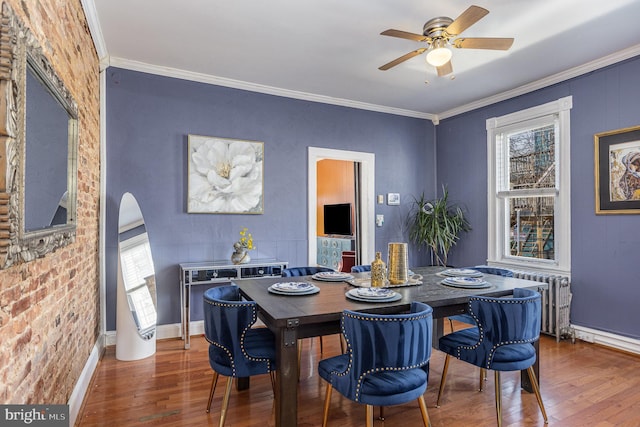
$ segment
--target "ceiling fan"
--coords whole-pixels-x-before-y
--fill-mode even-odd
[[[416,49],[378,68],[382,70],[387,70],[415,56],[427,52],[426,61],[436,68],[438,76],[444,76],[453,72],[451,61],[452,51],[446,46],[452,46],[456,48],[477,49],[508,50],[513,44],[514,38],[459,38],[451,40],[489,13],[487,9],[478,6],[472,5],[454,20],[448,17],[439,17],[431,19],[424,24],[422,35],[394,29],[388,29],[380,34],[383,35],[407,39],[427,43],[427,47]]]

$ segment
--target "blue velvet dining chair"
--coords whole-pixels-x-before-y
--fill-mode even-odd
[[[341,326],[349,350],[344,354],[321,360],[318,367],[318,375],[327,382],[323,416],[323,427],[327,425],[332,390],[335,389],[345,397],[353,401],[366,405],[366,426],[371,427],[373,423],[373,407],[403,404],[413,400],[418,401],[425,427],[430,425],[428,413],[423,394],[426,390],[428,379],[428,372],[424,368],[428,363],[431,355],[432,333],[432,307],[419,302],[413,302],[409,313],[390,315],[367,314],[346,310],[342,313]]]
[[[539,339],[541,323],[541,295],[534,290],[515,288],[512,298],[471,297],[469,303],[469,312],[476,322],[476,327],[464,329],[441,337],[438,346],[446,355],[436,406],[439,407],[445,385],[448,368],[451,356],[487,370],[493,370],[495,374],[495,400],[498,426],[502,426],[500,371],[517,371],[526,369],[545,422],[548,421],[533,367],[536,359],[536,352],[533,343]]]
[[[505,277],[513,277],[513,272],[507,269],[489,266],[483,265],[481,266],[467,267],[467,268],[475,270],[485,274],[499,275]],[[449,316],[450,326],[453,333],[454,330],[452,321],[454,320],[459,322],[468,324],[475,325],[475,321],[472,316],[467,313],[464,313],[459,315]]]
[[[219,375],[228,377],[220,415],[220,427],[224,426],[232,385],[232,379],[270,373],[272,387],[275,391],[275,336],[266,328],[251,328],[257,319],[257,307],[255,302],[242,300],[238,287],[234,285],[227,285],[207,289],[204,294],[204,326],[206,340],[210,343],[209,350],[209,361],[214,373],[206,411],[209,412]]]
[[[513,277],[513,271],[505,269],[507,268],[492,267],[488,265],[477,265],[474,267],[465,267],[474,270],[475,270],[485,274],[493,274],[497,276],[508,277]],[[467,313],[459,314],[453,316],[449,316],[449,324],[451,327],[451,332],[453,332],[453,320],[475,326],[476,322],[471,315]]]
[[[510,270],[502,268],[484,265],[479,265],[481,266],[467,267],[467,268],[475,270],[485,274],[499,275],[505,277],[513,277],[513,272]],[[454,331],[453,321],[455,321],[475,326],[476,323],[473,317],[467,313],[460,314],[448,317],[450,325],[451,331]],[[486,379],[486,371],[481,367],[479,386],[479,390],[483,392],[483,383]]]
[[[351,267],[351,273],[370,272],[371,270],[371,266],[369,265],[356,265]]]

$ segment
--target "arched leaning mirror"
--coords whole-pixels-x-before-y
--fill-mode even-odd
[[[75,239],[76,220],[78,120],[77,106],[70,93],[45,56],[37,40],[18,18],[8,4],[3,2],[0,29],[0,116],[0,268],[7,268],[16,263],[30,261],[68,244]]]
[[[135,360],[149,356],[155,352],[155,338],[157,315],[155,272],[148,235],[143,216],[136,199],[131,193],[125,193],[122,197],[120,205],[118,229],[119,274],[117,294],[117,320],[116,357],[120,360]]]

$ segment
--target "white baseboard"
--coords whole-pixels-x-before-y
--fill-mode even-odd
[[[100,356],[104,348],[102,344],[104,340],[100,336],[94,345],[94,346],[90,354],[71,394],[68,401],[69,409],[69,425],[74,426],[79,413],[94,372],[100,359]]]
[[[584,341],[601,345],[636,354],[640,354],[640,340],[635,339],[602,331],[581,326],[572,325],[572,327],[575,331],[575,337]]]
[[[178,338],[182,336],[180,323],[173,323],[175,324],[159,325],[156,330],[156,339],[163,339]],[[189,331],[191,336],[204,334],[204,321],[200,320],[191,322]],[[116,345],[116,331],[107,331],[105,335],[105,346]],[[263,322],[258,318],[256,322],[253,326],[256,327],[264,326]]]
[[[165,339],[181,337],[181,323],[173,323],[175,324],[159,325],[156,330],[156,339]],[[204,321],[195,321],[190,323],[190,335],[199,335],[204,333]],[[107,331],[105,335],[105,346],[116,345],[116,331]]]

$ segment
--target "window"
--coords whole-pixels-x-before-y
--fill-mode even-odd
[[[515,268],[570,273],[570,110],[572,106],[572,97],[567,97],[540,106],[487,120],[488,166],[488,264]]]

